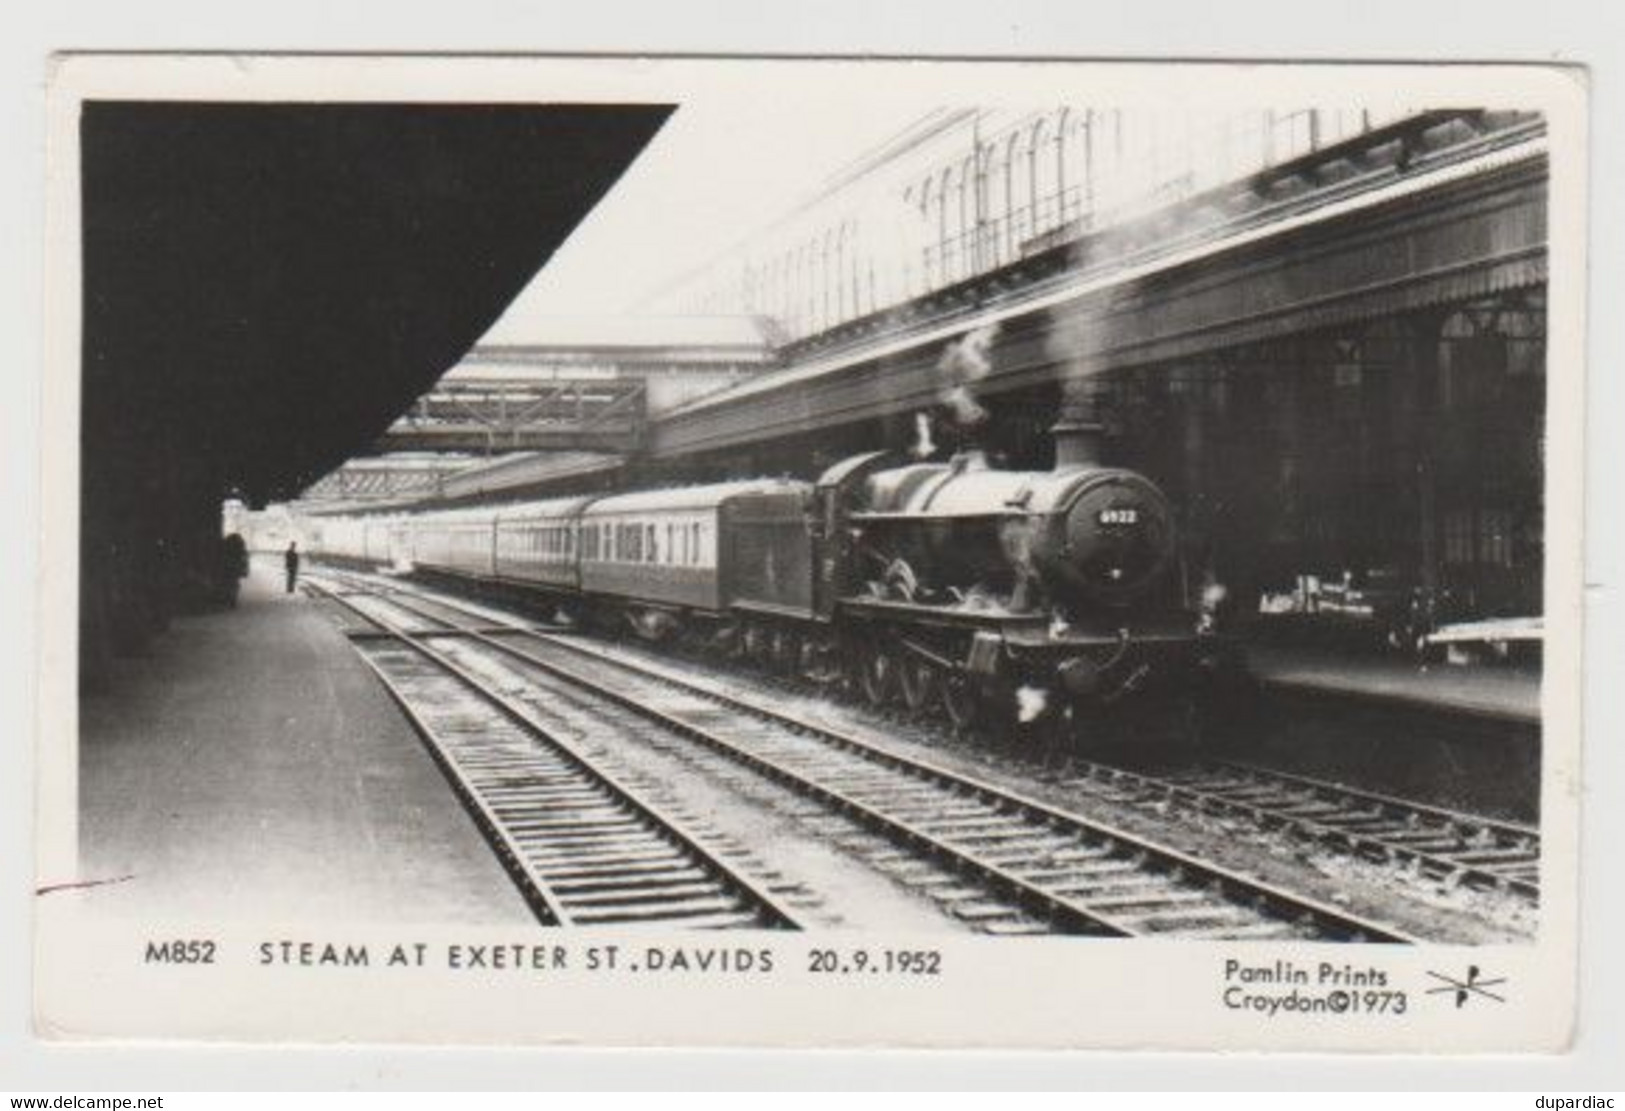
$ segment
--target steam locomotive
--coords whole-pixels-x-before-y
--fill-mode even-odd
[[[1053,471],[997,471],[973,450],[945,462],[910,462],[886,451],[861,454],[830,467],[815,481],[760,479],[490,507],[315,518],[308,545],[315,555],[401,567],[525,591],[575,623],[618,626],[650,641],[684,643],[758,662],[784,673],[839,682],[873,705],[941,713],[959,730],[1011,725],[1086,738],[1112,717],[1152,709],[1196,719],[1217,679],[1239,666],[1231,645],[1212,628],[1218,590],[1192,588],[1178,555],[1172,509],[1158,488],[1138,473],[1094,464],[1089,428],[1056,428],[1057,462]]]

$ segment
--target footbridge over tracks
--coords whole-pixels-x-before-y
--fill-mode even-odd
[[[471,461],[470,457],[453,454],[433,453],[420,456],[407,455],[353,460],[312,485],[301,496],[302,502],[334,507],[365,503],[411,502],[443,496],[448,479],[467,467]]]
[[[761,321],[748,316],[666,318],[505,320],[405,412],[373,446],[375,452],[442,451],[494,455],[512,452],[597,452],[631,454],[645,447],[647,422],[684,403],[722,390],[779,365]]]
[[[418,451],[466,452],[485,455],[518,451],[632,450],[642,445],[648,396],[644,383],[636,379],[530,381],[498,378],[442,380],[398,418],[373,447],[383,453]]]

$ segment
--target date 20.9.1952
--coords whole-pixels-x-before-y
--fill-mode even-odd
[[[940,951],[925,949],[912,950],[815,948],[808,951],[808,972],[817,974],[854,975],[900,975],[937,976],[942,972],[942,956]]]

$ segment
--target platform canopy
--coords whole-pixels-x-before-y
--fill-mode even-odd
[[[669,105],[179,104],[91,101],[82,116],[84,271],[84,433],[87,499],[118,501],[134,476],[162,472],[258,501],[291,496],[371,440],[471,347],[630,164],[668,117]]]

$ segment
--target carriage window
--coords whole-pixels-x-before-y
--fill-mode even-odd
[[[692,526],[693,559],[696,564],[704,564],[702,541],[702,522],[695,521]]]

